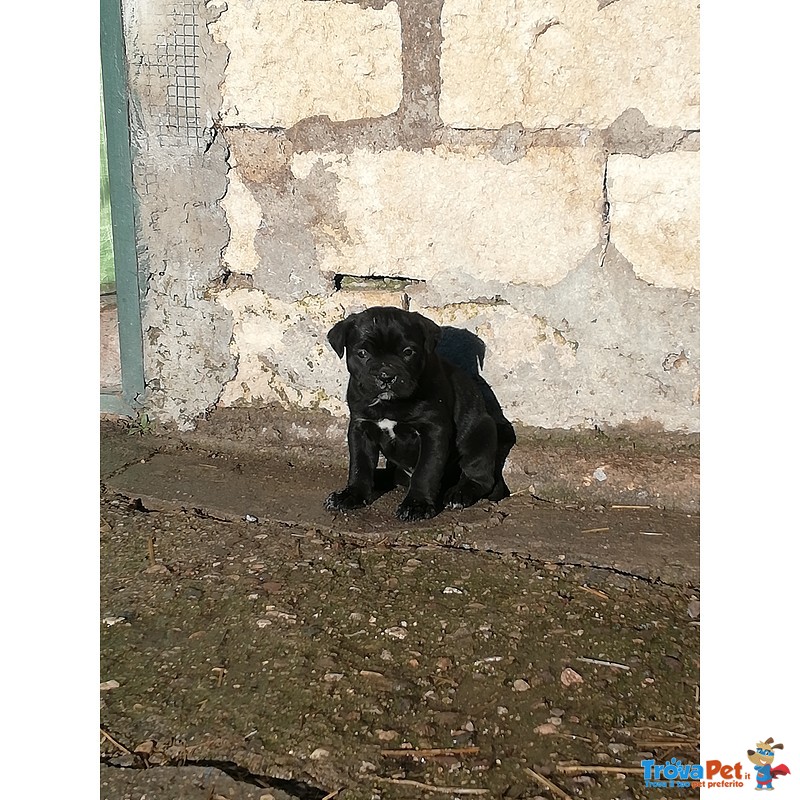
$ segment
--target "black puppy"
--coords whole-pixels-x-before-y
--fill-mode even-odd
[[[456,508],[468,507],[483,498],[498,500],[510,494],[502,477],[502,463],[498,458],[497,422],[490,416],[478,386],[470,376],[436,354],[435,349],[441,335],[439,326],[420,314],[389,307],[375,307],[348,317],[331,328],[327,338],[340,359],[347,351],[347,365],[350,375],[347,398],[350,414],[348,437],[350,459],[348,485],[328,497],[324,505],[331,510],[351,509],[370,504],[381,491],[403,483],[409,491],[395,513],[398,518],[411,521],[431,518],[445,506]],[[379,451],[386,457],[387,468],[380,481],[376,480]]]

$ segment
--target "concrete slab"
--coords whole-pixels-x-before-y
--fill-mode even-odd
[[[448,546],[517,555],[541,561],[599,567],[680,586],[699,585],[699,515],[662,510],[644,505],[588,505],[540,500],[524,490],[498,504],[486,502],[459,512],[447,510],[432,520],[414,524],[397,520],[392,513],[403,497],[399,489],[381,497],[371,507],[347,514],[331,514],[321,505],[328,493],[347,482],[344,466],[333,467],[309,453],[276,452],[272,455],[211,453],[173,445],[165,438],[160,451],[156,440],[104,436],[103,462],[115,469],[103,468],[106,486],[154,510],[187,510],[223,520],[249,519],[254,524],[281,525],[366,544],[384,540],[406,543],[440,543]]]

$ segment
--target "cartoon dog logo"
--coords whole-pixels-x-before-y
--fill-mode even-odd
[[[775,755],[775,750],[784,748],[783,743],[773,743],[774,739],[770,737],[766,741],[757,743],[757,750],[747,750],[748,758],[755,766],[757,790],[773,790],[772,782],[775,778],[790,774],[789,768],[783,764],[772,767]]]

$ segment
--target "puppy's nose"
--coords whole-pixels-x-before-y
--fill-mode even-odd
[[[377,380],[378,384],[383,388],[389,388],[393,385],[396,380],[397,375],[393,375],[384,369],[383,369],[378,373]]]

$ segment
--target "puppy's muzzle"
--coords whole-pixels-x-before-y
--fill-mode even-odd
[[[405,373],[391,364],[384,363],[379,366],[371,373],[370,378],[372,389],[377,400],[387,401],[408,396],[413,389],[413,383]]]
[[[392,388],[397,381],[397,375],[390,372],[384,368],[375,376],[376,383],[379,389],[384,390],[388,390]]]

